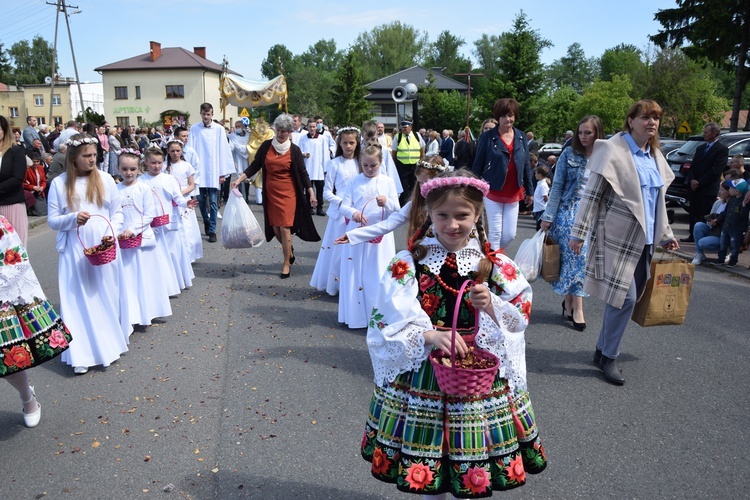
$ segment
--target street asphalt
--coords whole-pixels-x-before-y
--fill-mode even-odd
[[[8,384],[0,393],[1,499],[131,499],[148,498],[233,499],[357,499],[414,498],[372,478],[358,452],[372,388],[372,373],[363,330],[351,330],[337,323],[337,300],[308,286],[319,245],[295,240],[297,260],[290,280],[279,280],[281,249],[275,241],[251,250],[228,250],[204,240],[204,258],[196,263],[194,286],[172,300],[174,315],[133,333],[129,351],[110,367],[79,376],[57,359],[29,372],[43,411],[39,427],[24,428],[18,395]],[[621,388],[607,384],[591,362],[604,308],[599,299],[585,299],[587,330],[579,332],[561,318],[560,299],[544,281],[535,281],[532,321],[526,333],[529,388],[550,466],[520,489],[495,495],[508,498],[747,498],[750,484],[748,459],[750,399],[748,369],[747,280],[740,269],[730,273],[703,266],[697,269],[685,325],[641,328],[632,322],[623,340],[621,362],[626,382]],[[30,259],[50,300],[59,305],[55,235],[42,220],[30,233]],[[521,217],[516,239],[508,252],[513,257],[521,241],[534,235],[532,217]],[[321,236],[328,219],[315,216]],[[405,243],[405,232],[399,231],[395,241]],[[679,213],[675,231],[686,219]],[[262,220],[258,206],[252,211]]]

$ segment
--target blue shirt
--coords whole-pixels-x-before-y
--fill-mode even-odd
[[[646,239],[645,244],[649,245],[654,244],[654,238],[656,205],[660,190],[664,184],[657,167],[655,159],[651,154],[650,145],[647,144],[646,151],[641,150],[629,133],[625,133],[624,137],[630,148],[639,178],[644,207],[644,212],[646,220]]]

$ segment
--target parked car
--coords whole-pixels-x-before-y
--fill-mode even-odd
[[[563,148],[562,144],[556,143],[548,143],[542,145],[539,149],[539,158],[545,160],[551,155],[559,156],[561,153]]]
[[[667,161],[675,175],[675,179],[667,189],[666,200],[672,206],[678,205],[688,211],[689,203],[687,199],[688,189],[685,183],[685,177],[691,165],[695,152],[699,146],[705,142],[702,135],[689,137],[687,142],[678,149],[670,154]],[[746,167],[750,167],[750,132],[733,132],[719,135],[718,141],[727,146],[729,150],[729,157],[735,154],[744,154]]]
[[[660,148],[662,153],[665,157],[668,157],[669,153],[678,149],[687,141],[682,140],[672,139],[660,139]]]

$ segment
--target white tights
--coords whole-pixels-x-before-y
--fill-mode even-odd
[[[519,202],[505,203],[500,203],[484,198],[487,221],[486,227],[487,233],[487,238],[493,250],[504,249],[510,245],[516,234],[519,209]]]
[[[4,377],[18,392],[21,399],[24,404],[24,410],[29,413],[37,410],[37,403],[34,397],[33,392],[29,384],[27,373],[25,370]]]

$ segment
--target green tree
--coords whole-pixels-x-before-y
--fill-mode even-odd
[[[599,64],[600,66],[600,79],[606,81],[611,81],[614,75],[629,75],[633,78],[637,78],[640,73],[645,69],[645,64],[642,58],[644,53],[635,46],[628,44],[621,44],[609,49],[606,49],[600,58]]]
[[[554,89],[558,89],[567,86],[572,88],[581,95],[585,88],[593,82],[598,68],[598,62],[595,58],[587,59],[585,53],[580,44],[576,42],[569,46],[566,55],[555,61],[551,64],[547,71],[549,79]]]
[[[7,52],[12,61],[11,64],[12,72],[10,78],[12,82],[21,85],[43,83],[46,77],[50,76],[50,64],[53,54],[53,47],[45,40],[41,36],[37,35],[33,39],[30,45],[27,39],[14,43]]]
[[[391,23],[380,25],[367,32],[360,33],[354,44],[354,50],[358,52],[358,56],[361,63],[364,76],[367,82],[382,78],[398,71],[414,66],[422,61],[425,49],[429,44],[428,36],[410,25],[402,24],[399,20]]]
[[[436,41],[430,44],[424,63],[426,67],[436,67],[443,68],[443,73],[448,76],[453,78],[453,75],[458,72],[465,72],[468,67],[469,60],[459,54],[459,50],[465,43],[464,39],[454,36],[447,30],[440,33]]]
[[[485,75],[489,77],[496,76],[499,72],[501,46],[500,37],[493,35],[482,34],[482,37],[474,42],[475,49],[472,51],[477,60],[480,67]]]
[[[85,111],[85,119],[80,112],[75,119],[80,123],[93,123],[99,126],[103,125],[106,121],[105,116],[94,111],[91,107],[87,107]]]
[[[332,88],[333,96],[333,117],[334,123],[344,126],[349,125],[354,125],[358,126],[371,118],[371,106],[365,98],[368,92],[364,84],[363,76],[356,52],[351,49],[346,55],[336,74],[335,82]]]
[[[710,70],[688,59],[682,50],[667,48],[656,52],[651,63],[646,68],[642,86],[637,89],[637,94],[658,101],[664,112],[660,127],[674,136],[682,121],[687,120],[694,130],[700,130],[707,121],[719,121],[721,114],[729,108],[728,101],[717,94],[717,82],[711,77]]]
[[[537,139],[552,142],[563,136],[564,131],[574,129],[581,117],[576,115],[577,105],[582,96],[570,86],[564,86],[549,94],[544,96],[537,101],[536,119],[531,129]]]
[[[274,78],[280,74],[281,70],[280,64],[282,65],[288,81],[288,75],[295,71],[294,57],[291,51],[283,44],[276,44],[269,49],[266,57],[261,64],[261,75],[265,78],[269,80]]]
[[[441,92],[439,95],[439,103],[442,113],[442,121],[440,127],[442,129],[450,129],[456,131],[463,129],[466,125],[466,96],[455,90],[447,92]]]
[[[598,81],[591,85],[576,104],[575,111],[576,120],[590,114],[598,115],[602,120],[604,127],[605,133],[622,128],[625,116],[633,101],[630,95],[632,87],[629,75],[614,75],[611,81]]]
[[[748,52],[750,48],[750,2],[743,0],[676,0],[677,8],[661,9],[655,14],[655,18],[664,28],[649,38],[661,47],[679,47],[689,42],[685,49],[686,55],[695,60],[705,59],[732,68],[735,74],[735,82],[730,130],[737,131],[742,95],[748,80]]]
[[[477,97],[489,116],[493,101],[501,97],[513,97],[519,102],[520,108],[517,124],[522,129],[533,123],[534,100],[540,96],[545,81],[544,74],[544,67],[540,59],[542,51],[553,45],[550,41],[542,37],[538,31],[531,29],[527,15],[521,10],[514,20],[512,30],[501,34],[498,69],[498,76],[491,78],[488,87],[489,92]]]
[[[12,68],[8,54],[3,45],[0,41],[0,82],[11,83],[15,83],[10,80],[12,72]]]
[[[325,40],[321,39],[313,45],[309,47],[307,51],[300,55],[297,59],[296,63],[307,66],[314,66],[323,71],[330,72],[334,72],[338,69],[344,58],[343,53],[337,49],[336,44],[334,39]]]

